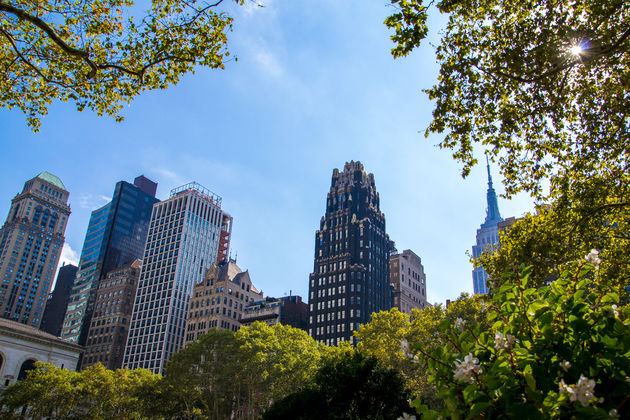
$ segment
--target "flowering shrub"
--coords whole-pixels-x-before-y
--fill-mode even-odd
[[[502,279],[500,287],[487,296],[485,313],[493,325],[490,330],[474,323],[444,320],[440,326],[439,340],[441,344],[429,352],[418,345],[411,348],[428,367],[430,381],[434,383],[445,403],[445,408],[440,412],[430,409],[418,399],[413,404],[421,418],[491,418],[504,416],[518,418],[630,418],[630,326],[627,307],[617,307],[620,296],[598,279],[597,268],[600,262],[596,251],[592,251],[583,261],[570,264],[558,279],[543,287],[532,287],[541,279],[530,279],[532,268],[522,268],[519,275]]]

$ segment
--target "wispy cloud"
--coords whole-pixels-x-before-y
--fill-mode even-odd
[[[283,76],[285,72],[284,68],[274,54],[263,46],[261,46],[259,50],[254,53],[253,57],[256,63],[259,68],[270,76],[275,78],[279,78]]]
[[[178,177],[177,173],[173,171],[166,168],[153,168],[152,171],[156,173],[158,175],[165,178],[172,179],[177,179]]]
[[[83,193],[85,194],[80,195],[78,199],[80,208],[85,209],[93,210],[104,205],[105,204],[110,201],[111,198],[103,195],[96,195],[88,193]]]
[[[63,265],[71,264],[77,266],[79,262],[80,257],[78,252],[71,248],[71,247],[68,243],[64,243],[61,253],[60,258],[54,278],[54,282],[52,288],[56,282],[59,270]]]

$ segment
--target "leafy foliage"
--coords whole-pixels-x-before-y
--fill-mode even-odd
[[[357,419],[367,420],[374,419],[393,419],[411,410],[407,401],[408,393],[404,387],[404,383],[395,370],[379,367],[376,358],[365,357],[360,352],[351,352],[345,354],[338,360],[326,364],[317,373],[313,385],[305,388],[273,404],[264,414],[262,418],[278,420],[287,419]]]
[[[410,316],[400,312],[397,308],[373,314],[370,322],[361,326],[355,335],[359,340],[357,347],[358,351],[371,357],[375,357],[381,366],[398,371],[405,382],[406,388],[410,390],[413,397],[417,398],[431,408],[440,409],[444,406],[443,401],[439,396],[436,387],[428,381],[428,367],[425,359],[415,357],[408,349],[413,348],[420,349],[427,354],[443,344],[439,338],[440,324],[447,323],[454,326],[458,319],[465,324],[482,325],[489,329],[490,323],[486,320],[481,298],[477,296],[471,298],[464,294],[459,299],[453,302],[446,308],[439,305],[428,307],[422,310],[413,310]]]
[[[530,287],[540,281],[532,277],[532,268],[526,268],[503,284],[488,300],[487,317],[493,324],[490,330],[479,324],[467,324],[461,331],[447,322],[441,323],[439,337],[441,345],[428,353],[417,347],[421,359],[426,360],[430,379],[438,388],[446,406],[440,413],[416,400],[415,406],[424,418],[434,419],[441,415],[456,418],[491,418],[499,416],[526,418],[606,418],[610,415],[630,416],[630,384],[628,380],[630,369],[630,327],[628,308],[617,308],[619,296],[611,286],[592,287],[598,280],[598,274],[592,263],[572,263],[550,286]]]
[[[627,171],[630,155],[628,139],[630,135],[630,3],[623,0],[600,1],[538,0],[443,0],[435,3],[439,11],[448,14],[449,20],[437,51],[437,59],[441,66],[438,83],[426,92],[436,102],[432,121],[426,133],[446,133],[439,146],[454,150],[454,158],[462,162],[465,177],[476,162],[473,152],[479,145],[489,149],[492,157],[499,160],[508,195],[521,191],[528,191],[538,198],[543,195],[544,180],[551,180],[551,186],[558,186],[578,173],[586,179],[596,177],[615,180],[615,175]],[[433,2],[390,0],[398,10],[384,22],[395,31],[392,54],[396,57],[407,54],[426,36],[427,9]]]
[[[521,265],[532,265],[532,277],[543,283],[550,279],[557,278],[570,262],[579,259],[593,248],[600,250],[603,260],[599,272],[600,281],[605,281],[618,288],[617,293],[626,294],[624,290],[630,283],[630,214],[627,207],[630,202],[630,178],[625,174],[620,174],[614,180],[597,178],[589,179],[576,178],[571,184],[555,195],[556,199],[551,205],[539,207],[536,215],[527,215],[509,228],[501,237],[501,245],[493,254],[484,254],[477,263],[483,265],[497,288],[502,282],[502,276],[509,278],[519,273]]]
[[[302,330],[282,325],[269,326],[256,321],[251,327],[244,327],[234,334],[228,331],[212,330],[173,356],[167,365],[164,378],[166,395],[174,402],[165,413],[166,417],[190,417],[216,419],[235,417],[250,419],[257,418],[271,403],[288,395],[298,389],[309,384],[324,360],[337,357],[341,350],[327,347],[316,342]]]
[[[207,334],[201,335],[198,341],[190,343],[185,349],[173,355],[166,366],[163,387],[167,400],[172,403],[164,407],[166,417],[189,417],[200,416],[204,418],[229,418],[235,405],[239,404],[242,397],[239,387],[242,379],[239,375],[242,361],[238,349],[238,345],[231,331],[212,330]]]
[[[21,414],[28,414],[29,418],[99,419],[139,419],[153,416],[152,395],[157,392],[161,377],[143,369],[132,370],[124,369],[113,371],[107,370],[100,364],[92,366],[81,372],[68,371],[43,362],[36,362],[36,369],[30,371],[26,378],[7,388],[0,397],[0,413],[3,418],[23,418]]]
[[[193,0],[153,0],[144,17],[133,16],[133,0],[51,1],[0,0],[0,106],[11,108],[18,107],[27,115],[28,124],[36,131],[40,128],[40,117],[46,114],[49,105],[53,100],[74,101],[79,111],[87,108],[122,120],[120,113],[123,105],[145,90],[162,89],[177,83],[183,74],[193,71],[196,65],[222,69],[229,53],[226,49],[227,33],[231,28],[232,19],[225,14],[212,11],[222,0],[211,4]]]

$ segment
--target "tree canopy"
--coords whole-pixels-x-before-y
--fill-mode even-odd
[[[484,328],[489,328],[490,324],[485,317],[481,296],[470,297],[463,294],[446,308],[441,305],[435,305],[419,310],[415,309],[408,315],[400,312],[397,308],[373,314],[370,322],[363,325],[354,335],[359,339],[356,350],[368,356],[376,358],[381,366],[398,371],[404,381],[406,388],[410,390],[412,396],[433,409],[440,409],[445,405],[439,396],[437,387],[429,381],[429,372],[426,360],[412,353],[411,349],[416,347],[418,354],[429,354],[442,344],[440,337],[440,325],[444,323],[451,325],[480,325]]]
[[[120,109],[137,95],[146,90],[166,88],[177,83],[183,74],[193,71],[196,65],[222,69],[227,56],[227,33],[231,28],[232,18],[222,12],[213,11],[223,0],[207,3],[197,0],[153,0],[144,15],[138,15],[133,0],[51,1],[0,0],[0,106],[10,108],[17,107],[26,114],[28,123],[36,132],[40,126],[40,117],[46,114],[52,100],[73,101],[80,111],[86,108],[122,120]]]
[[[356,351],[349,351],[326,363],[319,369],[312,383],[276,402],[263,414],[262,419],[277,420],[320,420],[346,419],[351,420],[377,420],[394,419],[411,410],[407,399],[409,395],[398,372],[379,365],[375,357],[367,357]]]
[[[396,58],[410,53],[427,35],[428,8],[434,4],[440,12],[448,14],[448,22],[436,51],[440,69],[438,82],[426,91],[435,104],[433,120],[425,133],[445,133],[439,146],[453,150],[453,156],[463,164],[463,176],[467,175],[476,161],[474,151],[480,147],[488,150],[492,158],[499,160],[508,195],[526,190],[536,197],[544,196],[546,181],[550,180],[552,188],[562,185],[563,179],[576,177],[614,179],[628,169],[630,153],[630,3],[624,0],[585,0],[577,2],[566,0],[485,0],[443,1],[391,0],[397,11],[384,21],[394,32],[392,53]]]
[[[166,399],[173,402],[164,413],[166,417],[182,417],[193,416],[200,418],[220,419],[232,417],[248,419],[257,418],[270,404],[309,384],[324,361],[333,360],[345,350],[325,346],[315,341],[304,331],[283,325],[270,326],[256,321],[251,327],[244,327],[235,333],[213,329],[179,352],[173,355],[166,367],[163,387]]]
[[[105,369],[100,363],[80,372],[71,371],[40,362],[36,362],[36,368],[30,371],[26,377],[4,390],[0,398],[0,416],[5,419],[22,418],[27,414],[29,418],[99,419],[138,419],[152,417],[157,408],[152,404],[161,382],[161,377],[143,369],[130,370],[125,368],[114,371]]]

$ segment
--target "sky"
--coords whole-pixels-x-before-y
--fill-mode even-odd
[[[231,251],[241,269],[248,270],[254,284],[268,296],[301,295],[308,301],[308,275],[313,271],[315,232],[324,213],[333,170],[354,159],[362,162],[367,172],[374,174],[388,233],[399,251],[410,249],[420,256],[426,273],[428,301],[434,304],[457,298],[462,292],[472,293],[472,268],[468,254],[474,244],[476,231],[485,218],[487,177],[485,165],[475,167],[468,178],[461,179],[461,166],[452,159],[450,151],[438,148],[439,136],[424,137],[434,106],[422,90],[435,84],[438,70],[434,46],[445,23],[444,16],[431,15],[429,41],[406,58],[394,60],[391,55],[392,41],[383,20],[394,11],[386,3],[355,0],[262,0],[263,8],[250,1],[243,6],[223,2],[222,8],[234,17],[233,31],[229,35],[229,50],[239,60],[227,62],[225,70],[197,69],[170,89],[143,93],[123,113],[125,120],[121,123],[88,111],[78,112],[72,104],[53,102],[39,132],[33,134],[20,110],[0,108],[0,138],[5,152],[0,156],[3,178],[0,188],[0,216],[8,213],[11,199],[22,189],[24,182],[45,170],[59,176],[70,193],[71,214],[66,232],[65,261],[77,263],[91,212],[111,200],[116,181],[130,181],[141,173],[158,183],[158,198],[167,199],[171,189],[194,180],[222,197],[224,209],[234,218]],[[510,200],[498,199],[502,217],[520,216],[533,209],[531,199],[521,195]],[[495,188],[500,195],[504,191],[497,169],[492,167]]]

